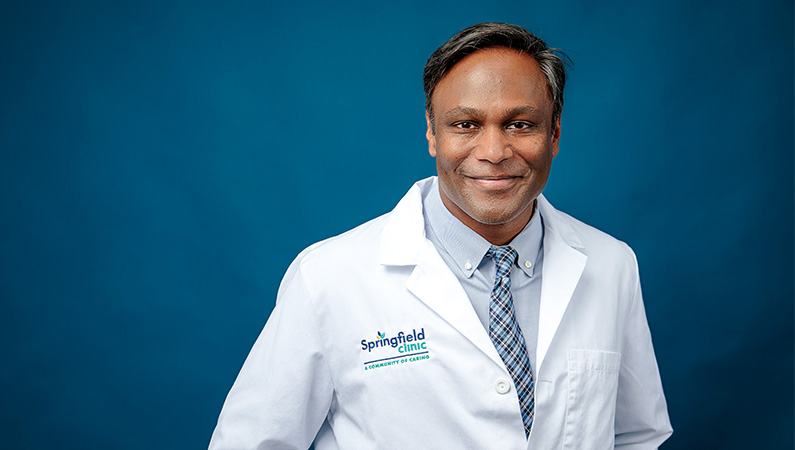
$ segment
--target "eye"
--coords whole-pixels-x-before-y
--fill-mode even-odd
[[[517,122],[512,122],[508,124],[507,128],[513,130],[527,130],[535,127],[535,124],[531,122],[521,121],[515,121]]]
[[[457,122],[452,125],[455,127],[464,130],[470,130],[475,128],[476,124],[472,122],[466,121],[460,121],[462,122]]]

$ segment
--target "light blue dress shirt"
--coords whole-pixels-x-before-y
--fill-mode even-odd
[[[463,287],[477,315],[487,332],[489,327],[489,306],[496,268],[494,260],[484,258],[491,244],[451,214],[443,203],[439,192],[438,179],[423,200],[426,234]],[[537,210],[525,228],[508,244],[518,252],[518,258],[511,270],[511,290],[516,316],[523,333],[531,366],[535,373],[536,351],[543,258],[543,220]]]

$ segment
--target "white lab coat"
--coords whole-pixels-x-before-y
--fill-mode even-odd
[[[314,439],[316,450],[423,449],[654,449],[670,435],[671,430],[642,300],[635,257],[628,246],[554,209],[542,196],[537,201],[545,226],[543,276],[537,346],[535,421],[529,441],[525,438],[517,397],[509,375],[459,282],[425,235],[421,198],[434,181],[428,178],[415,184],[393,211],[348,232],[309,247],[290,266],[279,289],[276,306],[229,393],[210,444],[210,449],[307,449]],[[403,347],[407,335],[412,335],[414,347]],[[390,344],[403,331],[399,347]]]

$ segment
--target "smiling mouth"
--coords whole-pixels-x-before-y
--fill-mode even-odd
[[[504,190],[513,186],[522,177],[514,176],[476,177],[469,176],[468,178],[475,184],[488,190]]]

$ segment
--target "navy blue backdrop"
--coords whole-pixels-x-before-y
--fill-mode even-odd
[[[227,391],[271,310],[280,278],[294,256],[304,247],[390,210],[415,180],[435,173],[424,137],[422,66],[433,49],[462,27],[486,20],[518,22],[569,53],[575,64],[566,93],[561,146],[545,195],[559,208],[631,244],[639,258],[646,304],[675,433],[664,449],[785,449],[793,447],[793,10],[792,1],[524,2],[284,2],[45,2],[7,0],[0,3],[0,271],[2,353],[0,423],[3,447],[18,449],[194,449],[206,446]]]

